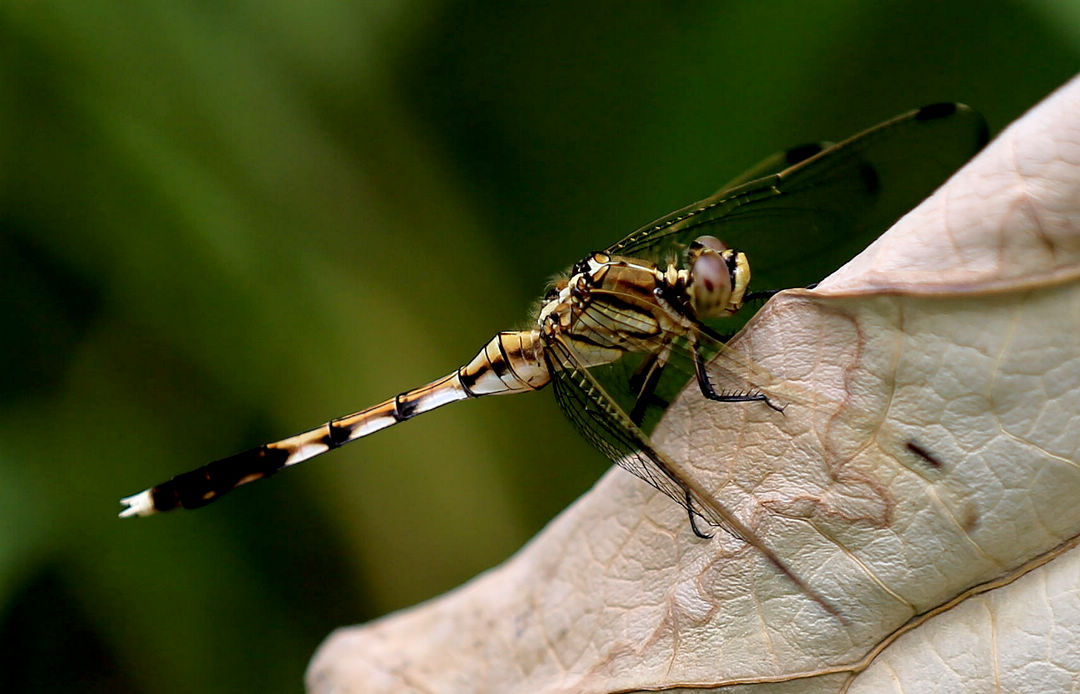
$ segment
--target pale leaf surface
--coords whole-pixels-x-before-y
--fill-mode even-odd
[[[658,446],[688,467],[808,583],[837,606],[847,623],[829,615],[745,543],[719,532],[710,542],[692,538],[683,509],[617,468],[508,562],[443,597],[364,626],[341,629],[322,645],[307,674],[311,692],[615,692],[718,689],[737,692],[1065,691],[1080,688],[1080,550],[1072,550],[1080,524],[1080,212],[1080,82],[1072,81],[1012,126],[938,192],[817,290],[780,294],[758,313],[732,347],[773,374],[766,390],[789,407],[784,412],[704,401],[692,387],[671,408],[654,435]]]

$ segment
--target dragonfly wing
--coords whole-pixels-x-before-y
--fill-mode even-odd
[[[836,143],[823,141],[818,143],[810,143],[775,153],[768,157],[719,188],[715,195],[721,195],[732,189],[753,181],[780,173],[818,154],[835,145]]]
[[[557,400],[565,413],[586,439],[611,460],[670,497],[693,514],[711,524],[720,527],[755,548],[801,591],[842,622],[848,622],[834,605],[805,582],[752,530],[701,485],[676,462],[654,447],[649,438],[608,394],[600,383],[578,357],[573,348],[558,336],[547,343],[549,368]]]
[[[712,234],[752,257],[754,284],[760,288],[781,288],[810,285],[838,267],[925,198],[987,142],[986,124],[978,113],[961,104],[938,104],[902,115],[829,147],[777,173],[731,187],[649,224],[608,248],[609,253],[663,261],[682,258],[685,247],[699,235]],[[781,166],[782,154],[757,165],[749,175]]]
[[[610,460],[663,493],[710,524],[717,525],[719,521],[706,517],[699,508],[691,508],[687,501],[686,490],[673,467],[651,444],[646,435],[630,418],[625,409],[612,398],[588,369],[574,365],[579,363],[571,347],[557,338],[548,348],[556,353],[549,363],[556,400],[564,413],[586,440]]]

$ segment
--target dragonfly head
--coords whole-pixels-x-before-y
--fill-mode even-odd
[[[746,289],[750,279],[750,268],[745,254],[727,247],[724,243],[712,236],[700,236],[688,247],[688,264],[691,281],[688,286],[690,301],[696,315],[700,319],[725,317],[733,314],[741,307]]]

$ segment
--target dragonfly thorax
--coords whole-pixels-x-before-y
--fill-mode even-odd
[[[672,337],[686,334],[700,319],[729,316],[740,308],[749,278],[749,266],[743,253],[729,249],[712,237],[701,237],[688,248],[686,268],[670,262],[665,269],[650,261],[595,252],[573,266],[569,278],[556,284],[546,297],[537,317],[537,326],[545,341],[557,339],[569,344],[586,367],[613,362],[626,353],[649,353],[663,350]]]
[[[679,268],[673,261],[664,269],[649,261],[595,252],[573,266],[570,277],[557,283],[545,298],[537,317],[537,327],[544,331],[567,331],[584,318],[597,318],[588,314],[598,305],[606,306],[613,320],[625,322],[610,327],[616,332],[652,333],[654,329],[668,326],[659,324],[730,316],[740,309],[750,277],[749,265],[745,253],[728,248],[713,236],[701,236],[688,248],[686,268]]]

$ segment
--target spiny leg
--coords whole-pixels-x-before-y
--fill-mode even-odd
[[[639,393],[629,416],[635,425],[640,426],[644,417],[646,409],[655,397],[655,389],[667,363],[667,349],[650,354],[641,364],[630,379],[631,387]],[[700,382],[703,376],[714,399],[727,402],[740,401],[756,401],[763,400],[772,407],[772,403],[763,395],[754,396],[742,395],[737,396],[731,395],[723,396],[716,394],[707,378],[700,352],[695,348],[696,371]],[[697,525],[691,491],[680,484],[683,490],[686,509],[693,534],[700,539],[712,539],[713,535],[702,531]]]
[[[701,393],[708,399],[719,402],[763,402],[775,411],[783,413],[784,408],[773,403],[766,394],[749,392],[737,393],[727,393],[717,392],[710,381],[701,351],[696,344],[691,344],[694,356],[695,372]]]

